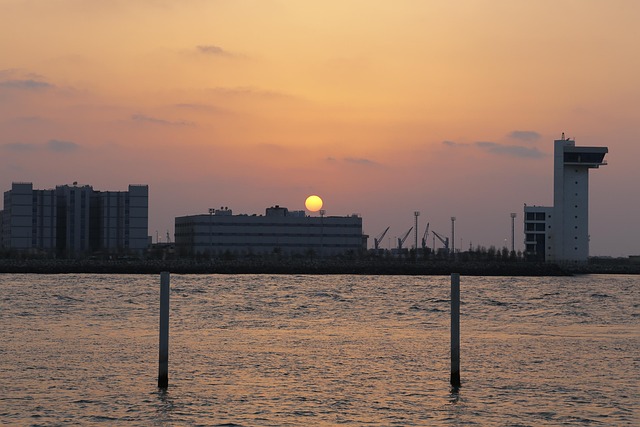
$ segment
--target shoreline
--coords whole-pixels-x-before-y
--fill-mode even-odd
[[[601,264],[563,265],[544,263],[514,262],[471,262],[435,261],[383,260],[378,259],[362,260],[217,260],[206,261],[186,260],[169,260],[165,261],[149,260],[17,260],[5,259],[0,261],[0,274],[16,273],[33,274],[158,274],[164,270],[176,274],[316,274],[320,275],[335,274],[370,275],[449,275],[453,273],[469,276],[567,276],[585,274],[640,274],[640,264]]]

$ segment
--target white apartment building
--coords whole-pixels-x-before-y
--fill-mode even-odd
[[[604,157],[608,151],[608,147],[592,147],[576,146],[574,140],[565,138],[563,133],[562,139],[554,141],[554,207],[524,206],[525,249],[527,256],[541,260],[552,262],[586,262],[589,255],[588,213],[589,209],[589,170],[606,164]]]
[[[0,212],[0,247],[5,251],[61,257],[75,257],[99,252],[105,254],[141,254],[148,246],[148,185],[130,185],[128,191],[97,191],[88,185],[61,185],[54,189],[42,190],[33,189],[33,183],[12,183],[12,189],[4,193],[4,210]]]

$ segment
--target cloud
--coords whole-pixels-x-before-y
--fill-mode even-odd
[[[369,159],[365,158],[347,157],[340,159],[338,159],[332,156],[328,156],[323,160],[329,163],[334,164],[343,163],[341,162],[347,163],[364,166],[372,167],[381,165],[379,163]]]
[[[58,152],[71,152],[77,150],[79,147],[79,145],[73,142],[67,141],[51,139],[46,143],[46,147],[49,151]]]
[[[344,161],[349,163],[368,166],[377,166],[378,164],[377,162],[364,158],[360,158],[346,157],[348,158],[344,158]]]
[[[222,57],[232,58],[236,56],[220,47],[215,45],[200,45],[196,47],[199,52],[205,55],[217,56]]]
[[[29,79],[13,79],[9,80],[0,81],[0,88],[14,89],[19,90],[37,90],[46,89],[54,87],[54,86],[46,82],[41,80]]]
[[[516,130],[508,134],[508,137],[526,142],[533,142],[538,140],[541,136],[540,134],[534,131],[520,131]]]
[[[17,142],[15,143],[7,143],[2,145],[3,148],[10,151],[20,152],[31,151],[37,149],[37,145],[30,143],[25,143]]]
[[[226,114],[230,112],[216,106],[212,105],[193,103],[179,103],[173,105],[173,107],[186,110],[199,111],[206,112],[210,112],[218,114]]]
[[[514,157],[527,158],[538,158],[545,157],[545,154],[536,148],[511,145],[497,144],[499,143],[484,141],[480,141],[475,143],[476,146],[487,152],[495,154],[506,155]]]
[[[131,116],[131,120],[141,123],[147,123],[168,126],[194,126],[195,123],[187,121],[171,121],[147,116],[140,114],[135,114]]]
[[[466,146],[469,144],[462,143],[458,143],[453,141],[447,140],[441,142],[443,143],[441,144],[452,147],[457,147]]]
[[[266,90],[251,86],[241,86],[237,87],[217,87],[212,89],[213,94],[216,95],[228,97],[249,97],[267,99],[296,99],[296,97],[287,93],[268,90]]]

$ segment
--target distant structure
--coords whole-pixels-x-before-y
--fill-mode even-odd
[[[350,216],[322,216],[318,217],[306,216],[305,211],[290,211],[286,208],[277,205],[266,209],[265,215],[233,215],[232,210],[225,207],[218,209],[210,209],[208,214],[190,215],[175,218],[175,245],[179,256],[218,256],[226,254],[240,255],[265,254],[274,253],[286,255],[319,256],[332,256],[349,253],[359,254],[366,249],[366,236],[362,232],[362,218],[355,214]]]
[[[586,262],[589,255],[588,214],[589,178],[589,170],[606,164],[604,157],[608,151],[608,147],[586,147],[576,146],[574,139],[566,139],[563,132],[561,140],[554,140],[554,207],[524,206],[525,252],[527,257],[541,261],[558,262]]]
[[[140,255],[148,248],[148,185],[130,185],[128,191],[97,191],[88,185],[62,185],[52,189],[43,190],[33,189],[33,184],[28,182],[22,183],[12,183],[12,188],[4,193],[4,210],[0,211],[0,246],[3,250],[12,253],[50,257],[75,258],[93,254]]]

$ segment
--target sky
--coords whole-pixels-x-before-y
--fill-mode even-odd
[[[76,182],[104,191],[127,190],[128,184],[149,184],[149,234],[165,242],[167,231],[173,239],[174,217],[207,213],[209,208],[229,207],[235,213],[260,214],[276,204],[300,211],[308,194],[322,197],[327,215],[360,214],[370,242],[389,226],[383,247],[391,246],[414,225],[414,211],[419,211],[419,239],[426,224],[442,235],[451,235],[451,216],[456,216],[455,247],[511,246],[511,212],[516,212],[516,250],[523,249],[523,205],[553,205],[553,141],[564,133],[583,146],[608,146],[607,165],[590,172],[590,254],[612,256],[640,255],[640,173],[636,163],[640,153],[640,2],[633,0],[448,0],[321,0],[0,0],[0,190],[10,190],[12,182],[32,182],[39,190]]]

